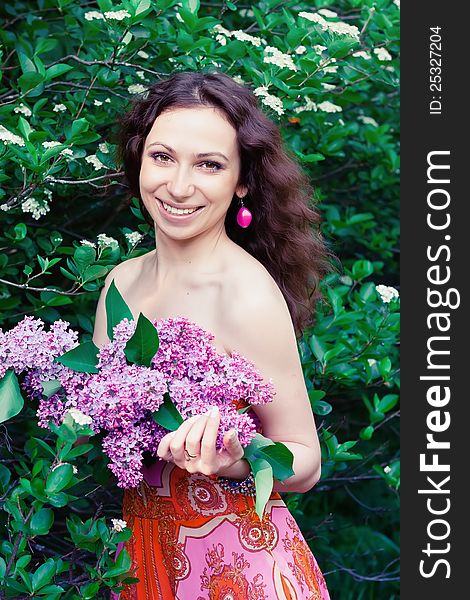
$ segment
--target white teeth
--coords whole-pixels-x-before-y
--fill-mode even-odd
[[[162,204],[166,211],[172,214],[178,215],[189,214],[194,213],[197,209],[198,208],[190,209],[177,209],[173,207],[168,205],[162,201]]]

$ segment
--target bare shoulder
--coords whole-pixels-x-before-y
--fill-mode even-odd
[[[248,344],[254,332],[262,332],[270,336],[281,335],[289,338],[291,342],[295,340],[295,334],[288,306],[283,294],[277,283],[265,267],[255,258],[241,248],[242,252],[235,256],[228,274],[224,297],[224,328],[227,334],[227,342],[236,349],[240,344],[244,345],[243,337]]]
[[[105,290],[107,289],[113,280],[116,286],[122,294],[125,294],[126,290],[131,289],[139,278],[148,260],[148,255],[153,253],[156,251],[152,251],[144,255],[129,259],[115,266],[108,274],[105,281]]]

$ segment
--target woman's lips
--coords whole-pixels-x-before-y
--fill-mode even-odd
[[[168,220],[171,222],[177,222],[189,220],[199,213],[203,211],[204,205],[191,213],[178,215],[166,211],[161,200],[157,198],[158,203],[161,214]]]

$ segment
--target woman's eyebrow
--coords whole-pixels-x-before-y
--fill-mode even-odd
[[[223,153],[216,151],[212,152],[210,152],[200,153],[196,155],[194,155],[198,158],[202,158],[210,156],[218,155],[225,159],[228,163],[229,160]],[[167,145],[157,141],[152,143],[147,147],[147,149],[151,147],[156,145],[160,145],[164,147],[169,151],[175,154],[176,154],[175,150]]]

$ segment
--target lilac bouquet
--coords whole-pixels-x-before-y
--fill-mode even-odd
[[[117,478],[117,485],[123,488],[136,487],[143,479],[141,468],[145,450],[155,456],[160,439],[170,430],[174,430],[188,417],[205,413],[210,406],[218,405],[221,417],[216,447],[222,448],[224,432],[235,428],[255,475],[268,467],[277,478],[284,479],[292,474],[292,455],[283,444],[273,442],[256,432],[258,423],[255,413],[248,414],[247,409],[237,410],[236,405],[241,398],[249,404],[269,403],[275,392],[271,380],[266,384],[254,364],[236,352],[229,356],[218,353],[213,344],[214,336],[183,316],[150,322],[141,314],[136,322],[113,282],[106,296],[107,329],[110,342],[99,349],[92,342],[78,343],[78,334],[64,321],[55,321],[47,332],[42,321],[28,316],[8,332],[0,332],[0,388],[0,395],[7,384],[14,387],[11,376],[24,374],[21,386],[28,397],[39,400],[37,415],[41,427],[59,426],[69,413],[77,423],[88,425],[93,433],[105,432],[101,447],[109,459],[109,468]],[[11,395],[9,418],[20,411],[23,404],[19,393]],[[266,501],[272,489],[272,485],[261,494]],[[12,406],[14,397],[22,405]]]

